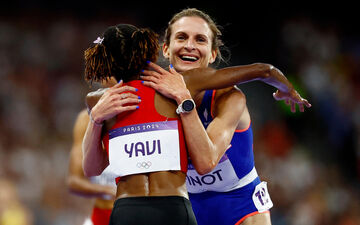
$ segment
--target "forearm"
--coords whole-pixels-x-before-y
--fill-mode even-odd
[[[110,195],[114,195],[115,193],[114,188],[110,186],[97,184],[91,182],[86,178],[75,176],[70,176],[67,181],[69,190],[74,193],[80,195],[87,196],[85,197],[99,196],[106,195],[106,194]]]
[[[107,155],[102,146],[101,137],[102,126],[100,126],[91,121],[89,121],[87,129],[83,141],[82,150],[83,148],[83,167],[84,173],[87,177],[100,175],[105,168],[106,168],[108,164],[108,160]]]
[[[233,85],[255,81],[261,81],[277,88],[282,91],[286,92],[290,92],[293,88],[292,84],[286,78],[281,71],[269,64],[261,63],[253,63],[253,64],[237,66],[229,67],[217,70],[213,69],[203,70],[204,71],[199,70],[198,73],[203,73],[205,77],[201,78],[201,76],[196,77],[191,79],[196,79],[196,85],[200,87],[196,88],[200,90],[213,89],[219,89],[228,87]]]
[[[265,70],[264,74],[267,74],[259,80],[261,80],[261,81],[279,89],[280,91],[288,93],[295,89],[293,87],[293,86],[279,69],[268,64],[264,64],[265,66]]]
[[[214,168],[221,157],[223,153],[213,142],[209,137],[198,116],[196,110],[191,111],[193,112],[188,113],[184,113],[180,115],[181,119],[189,155],[193,165],[196,170],[199,174],[205,174],[209,172]]]

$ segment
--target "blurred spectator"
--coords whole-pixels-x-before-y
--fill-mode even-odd
[[[249,109],[253,114],[254,128],[256,166],[263,176],[262,179],[270,181],[268,185],[274,204],[272,211],[273,225],[327,225],[331,224],[346,225],[360,224],[360,45],[359,39],[342,35],[341,28],[335,24],[324,24],[304,17],[285,18],[282,26],[272,31],[281,38],[280,55],[272,61],[280,62],[282,70],[307,94],[303,94],[314,106],[301,115],[288,114],[270,98],[273,90],[258,84],[244,84],[242,88],[248,97]],[[31,224],[47,225],[51,224],[71,225],[80,224],[89,213],[89,201],[68,193],[65,183],[71,140],[72,126],[77,114],[84,106],[84,96],[90,89],[83,80],[83,52],[88,46],[84,43],[90,43],[110,24],[122,22],[133,23],[142,22],[129,17],[131,13],[111,15],[104,13],[91,19],[58,13],[50,16],[45,10],[37,15],[20,15],[5,17],[0,16],[0,175],[0,225]],[[243,64],[235,59],[247,58],[246,52],[232,52],[233,64]]]
[[[0,177],[0,225],[33,225],[33,220],[31,212],[27,209],[20,200],[17,193],[15,185],[9,180],[4,178]]]

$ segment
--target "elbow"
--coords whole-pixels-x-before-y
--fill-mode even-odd
[[[204,175],[211,172],[216,166],[217,164],[214,160],[210,160],[207,162],[201,163],[201,164],[196,166],[195,168],[198,174],[200,175]]]
[[[271,72],[274,68],[274,66],[270,64],[262,63],[256,63],[256,65],[258,68],[259,73],[261,74],[261,78],[263,79],[267,79],[267,78],[271,77]]]
[[[87,169],[84,168],[83,171],[85,176],[88,177],[96,176],[100,175],[100,173],[96,173],[96,171],[94,171]]]
[[[78,186],[77,177],[73,176],[69,176],[66,181],[68,191],[72,193],[76,193],[78,190]]]
[[[83,168],[83,172],[86,177],[88,177],[97,176],[101,174],[101,171],[100,173],[97,171],[96,171],[90,167],[86,167],[84,164]]]
[[[67,187],[69,191],[72,191],[73,190],[75,185],[74,178],[73,176],[69,176],[66,180]]]

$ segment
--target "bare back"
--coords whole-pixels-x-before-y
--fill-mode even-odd
[[[139,174],[130,175],[122,177],[117,186],[117,191],[116,198],[132,197],[139,196],[182,196],[188,198],[185,182],[186,175],[180,171],[161,171],[159,172],[155,172]],[[174,101],[163,96],[158,93],[155,93],[154,102],[156,109],[159,114],[168,118],[176,118],[177,114],[175,113],[177,105]],[[86,100],[87,104],[90,109],[96,104],[106,89],[101,89],[95,92],[89,93]],[[115,118],[113,118],[105,121],[102,133],[108,132],[115,123]]]

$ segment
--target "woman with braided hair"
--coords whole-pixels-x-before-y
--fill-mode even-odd
[[[131,25],[121,24],[116,26],[109,27],[105,32],[103,38],[99,38],[94,46],[85,51],[85,79],[91,82],[104,80],[114,77],[119,83],[112,87],[88,94],[87,102],[90,109],[90,121],[84,138],[83,147],[84,161],[83,165],[85,176],[92,176],[98,175],[110,164],[111,169],[117,173],[116,181],[117,187],[116,199],[110,220],[110,224],[197,224],[189,202],[185,185],[185,177],[187,166],[187,155],[180,121],[176,116],[174,102],[156,93],[153,89],[143,86],[139,77],[141,70],[145,68],[148,61],[156,61],[159,48],[157,35],[149,29],[139,29]]]
[[[219,70],[204,68],[187,71],[180,75],[170,66],[169,71],[173,84],[171,88],[175,91],[176,101],[160,94],[152,88],[144,85],[139,73],[149,66],[154,69],[154,75],[167,71],[153,63],[157,59],[159,48],[157,35],[149,29],[140,29],[131,25],[121,24],[116,26],[109,27],[104,33],[103,37],[97,39],[95,45],[85,51],[85,79],[90,82],[95,81],[103,81],[112,77],[116,79],[119,83],[108,89],[103,89],[88,94],[87,98],[90,120],[83,141],[83,168],[85,176],[95,176],[100,174],[108,165],[117,176],[116,180],[117,188],[116,199],[110,220],[111,225],[123,224],[128,225],[134,224],[138,225],[167,224],[178,225],[197,224],[189,201],[185,182],[188,163],[188,154],[193,155],[199,148],[204,149],[207,144],[204,140],[206,133],[196,114],[195,103],[200,100],[191,98],[204,90],[228,87],[241,82],[259,79],[278,84],[282,82],[284,89],[291,86],[280,72],[272,77],[267,76],[269,67],[261,64],[228,68]],[[187,138],[186,143],[182,123],[189,124],[193,123],[194,135],[197,139]],[[184,126],[185,132],[190,135],[191,131]]]

